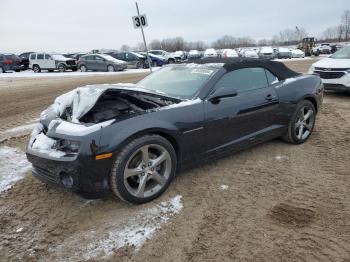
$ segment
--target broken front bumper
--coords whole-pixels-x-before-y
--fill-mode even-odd
[[[71,191],[86,196],[94,196],[98,197],[106,194],[109,190],[109,186],[108,179],[112,162],[108,159],[96,161],[94,157],[82,156],[73,161],[67,161],[60,159],[55,160],[42,157],[32,153],[29,149],[27,152],[27,157],[33,166],[32,175],[45,183]]]
[[[38,136],[46,136],[43,131],[40,123],[37,128],[34,130],[28,143],[26,152],[28,160],[33,164],[33,176],[46,183],[69,190],[88,197],[99,197],[109,192],[109,176],[113,162],[112,158],[106,159],[96,160],[95,155],[91,149],[91,144],[98,140],[99,134],[87,134],[86,136],[78,137],[67,136],[68,139],[77,140],[81,143],[79,150],[76,154],[66,154],[53,148],[45,150],[38,149],[33,146]],[[56,135],[47,138],[60,140],[59,135],[60,134],[54,133]]]

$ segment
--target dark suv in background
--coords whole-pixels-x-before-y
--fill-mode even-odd
[[[7,71],[14,71],[18,72],[22,70],[23,68],[22,63],[21,65],[21,60],[17,55],[13,54],[0,54],[0,73],[3,73]]]
[[[22,70],[26,70],[29,69],[29,58],[30,54],[35,53],[33,52],[26,52],[19,55],[20,60],[21,58]]]

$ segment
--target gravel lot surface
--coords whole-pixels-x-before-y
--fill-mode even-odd
[[[350,95],[327,93],[313,134],[308,142],[299,146],[290,145],[278,140],[273,141],[204,165],[178,175],[164,195],[155,201],[142,205],[129,205],[116,199],[85,200],[73,194],[47,186],[33,178],[29,172],[10,189],[0,194],[0,261],[199,261],[350,261]],[[20,150],[24,151],[30,129],[42,110],[52,103],[55,97],[78,86],[100,83],[134,82],[146,75],[146,73],[127,75],[50,78],[0,78],[0,149],[17,148],[12,154],[20,160],[25,157]],[[290,68],[305,73],[314,59],[285,62]],[[0,162],[0,170],[12,170],[9,161]]]

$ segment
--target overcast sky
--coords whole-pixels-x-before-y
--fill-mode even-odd
[[[315,1],[295,0],[286,2],[279,0],[267,0],[261,1],[241,0],[138,0],[140,11],[147,15],[149,26],[145,31],[147,40],[158,39],[180,36],[189,41],[201,40],[210,43],[223,35],[230,35],[238,37],[248,36],[258,40],[262,38],[270,38],[281,30],[297,26],[306,28],[310,36],[320,36],[326,27],[338,25],[343,10],[350,9],[350,0]],[[92,49],[109,48],[119,49],[122,44],[134,45],[142,40],[140,31],[133,28],[131,18],[136,13],[135,6],[135,1],[127,0],[11,0],[0,0],[0,52],[46,51],[50,52],[87,51]]]

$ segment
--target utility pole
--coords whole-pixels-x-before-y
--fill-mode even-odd
[[[150,60],[149,55],[148,49],[144,33],[143,27],[143,23],[141,21],[140,26],[142,34],[145,47],[147,58],[148,63],[151,74],[152,73],[152,69]],[[138,4],[139,3],[135,2],[137,11],[137,15],[139,18],[140,20],[140,14]]]

